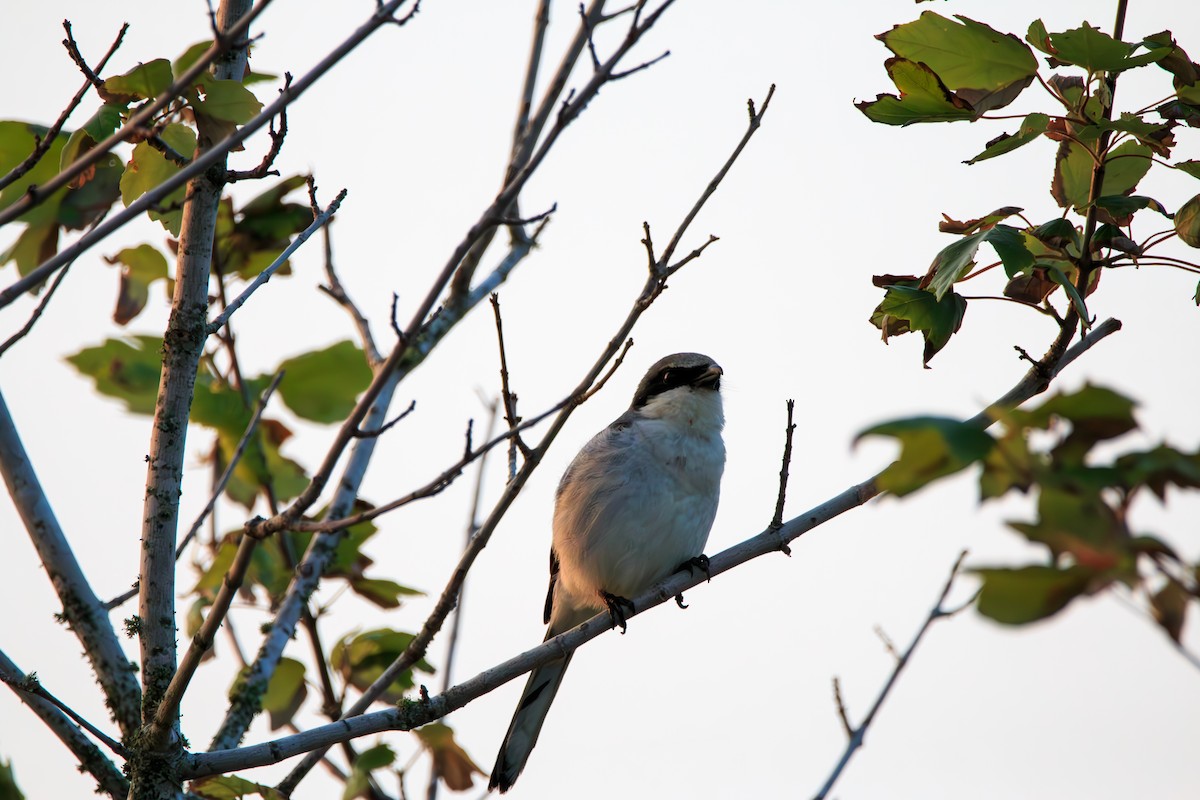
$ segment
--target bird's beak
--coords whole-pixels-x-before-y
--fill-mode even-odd
[[[703,373],[693,382],[693,386],[698,388],[719,389],[720,378],[723,374],[723,370],[719,366],[714,364]]]

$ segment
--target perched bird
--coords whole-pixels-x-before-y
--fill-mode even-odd
[[[709,357],[695,353],[677,353],[655,363],[641,380],[629,409],[587,443],[566,470],[557,489],[550,560],[550,584],[544,611],[548,641],[607,608],[615,624],[625,628],[625,610],[634,610],[629,600],[675,572],[695,566],[708,570],[702,553],[717,510],[725,453],[721,435],[724,419],[719,388],[722,369]],[[507,792],[524,768],[570,660],[570,654],[532,671],[493,768],[488,788]]]

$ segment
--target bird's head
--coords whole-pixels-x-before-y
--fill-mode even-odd
[[[723,371],[715,361],[706,355],[695,353],[675,353],[653,364],[638,385],[631,408],[649,417],[683,416],[694,424],[714,425],[719,429],[724,422],[719,388]]]

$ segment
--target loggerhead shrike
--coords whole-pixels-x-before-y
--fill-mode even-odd
[[[702,553],[716,513],[725,454],[721,433],[724,421],[719,385],[723,370],[709,357],[694,353],[678,353],[657,361],[641,380],[629,410],[590,440],[570,464],[557,489],[550,557],[550,583],[544,611],[548,639],[565,632],[607,608],[615,625],[625,626],[625,609],[634,610],[630,600],[674,572],[696,566],[708,570]],[[492,770],[488,789],[509,790],[525,766],[569,662],[570,654],[532,671]]]

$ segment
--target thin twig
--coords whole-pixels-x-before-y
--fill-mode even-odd
[[[262,179],[270,175],[278,176],[280,173],[272,168],[276,159],[280,153],[288,131],[287,120],[287,109],[285,105],[279,111],[279,127],[277,131],[273,119],[268,126],[268,135],[271,141],[271,145],[259,165],[249,170],[240,171],[232,170],[226,170],[226,181],[230,183],[246,180],[255,180]],[[282,95],[291,88],[292,78],[291,72],[284,72],[284,87],[278,91]]]
[[[256,276],[254,280],[223,310],[221,314],[206,326],[206,333],[211,334],[216,333],[259,287],[266,283],[290,256],[311,237],[314,232],[322,227],[333,217],[347,193],[347,189],[342,189],[334,200],[305,230],[298,235],[269,266]]]
[[[12,688],[18,699],[34,712],[49,730],[64,744],[79,761],[80,769],[94,777],[98,784],[98,788],[114,800],[126,800],[129,790],[128,781],[112,760],[95,745],[63,711],[40,696],[16,690],[17,686],[27,675],[0,649],[0,680]]]
[[[793,420],[795,403],[794,399],[788,399],[786,403],[787,415],[787,422],[785,430],[785,443],[779,475],[779,485],[774,515],[768,527],[775,530],[782,528],[783,524],[783,516],[792,452],[793,436],[796,426]],[[783,551],[790,556],[790,552],[784,544]]]
[[[862,745],[867,730],[898,679],[900,674],[911,658],[917,646],[934,621],[951,615],[944,608],[944,604],[956,578],[962,563],[968,553],[964,549],[954,563],[946,582],[936,603],[905,652],[897,656],[895,665],[887,680],[861,724],[855,727],[850,724],[839,692],[837,696],[837,703],[839,715],[850,733],[849,740],[841,757],[823,786],[815,796],[813,800],[825,800],[837,779],[844,770],[852,756]],[[891,652],[895,653],[894,647],[890,647]]]
[[[517,469],[517,453],[518,447],[524,456],[528,455],[529,449],[516,430],[521,421],[516,411],[517,397],[511,390],[510,386],[506,351],[503,333],[503,327],[498,293],[492,293],[490,297],[493,311],[499,351],[501,386],[501,396],[504,408],[504,417],[512,434],[509,439],[508,466],[508,473],[510,481],[515,476]]]
[[[324,251],[324,267],[327,281],[326,285],[318,285],[318,289],[330,297],[349,313],[358,332],[369,363],[374,370],[383,360],[373,337],[369,322],[345,290],[334,267],[332,245],[332,222],[322,228]],[[317,205],[314,195],[311,199],[313,207]],[[319,210],[314,210],[315,217]],[[315,196],[315,185],[313,191]]]
[[[92,84],[91,80],[87,79],[71,100],[55,122],[42,136],[36,138],[34,150],[20,163],[0,178],[0,191],[32,170],[51,148],[66,121],[77,107]],[[96,72],[101,71],[121,44],[129,26],[125,22],[106,53],[97,65]],[[70,38],[70,22],[63,22]]]
[[[35,673],[30,673],[21,680],[15,681],[0,673],[0,680],[7,684],[15,691],[28,693],[41,698],[55,706],[81,727],[106,746],[114,753],[124,759],[128,760],[130,753],[121,743],[116,741],[106,734],[44,688]]]
[[[86,152],[51,179],[40,185],[30,187],[21,199],[0,211],[0,226],[19,217],[71,182],[78,176],[107,156],[113,148],[139,134],[149,126],[158,113],[193,86],[196,80],[219,57],[232,47],[238,46],[242,36],[256,17],[270,4],[271,0],[260,0],[223,36],[215,36],[213,45],[198,58],[194,64],[153,100],[148,102],[129,118],[121,128]],[[201,168],[174,184],[171,191],[204,170]],[[230,149],[222,143],[217,147],[222,153]],[[229,147],[235,146],[240,140],[229,142]],[[205,163],[205,167],[215,162],[215,158]]]

